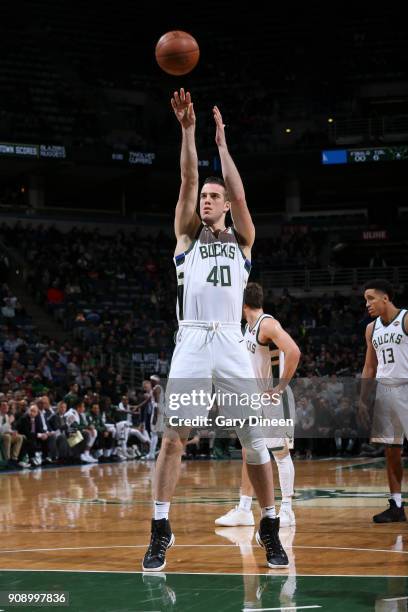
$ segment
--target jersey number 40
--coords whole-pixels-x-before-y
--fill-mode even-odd
[[[214,287],[220,284],[223,286],[231,286],[231,275],[229,266],[213,266],[206,280],[206,281],[212,283]]]

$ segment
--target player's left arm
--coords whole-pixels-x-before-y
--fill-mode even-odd
[[[250,251],[253,245],[255,238],[255,228],[247,205],[244,187],[238,170],[228,150],[225,133],[225,126],[220,111],[216,105],[213,109],[213,114],[216,126],[216,135],[215,139],[218,149],[221,162],[222,173],[231,207],[231,214],[235,228],[237,232],[240,243],[246,256],[250,257]]]
[[[283,352],[285,357],[283,374],[280,377],[279,383],[274,390],[280,392],[284,390],[291,380],[295,373],[301,356],[301,352],[297,344],[288,333],[284,330],[279,322],[275,319],[269,318],[264,318],[261,323],[259,335],[259,340],[264,344],[272,342],[277,346],[279,350]]]

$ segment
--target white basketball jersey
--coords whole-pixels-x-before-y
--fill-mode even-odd
[[[408,311],[405,309],[401,309],[396,317],[387,324],[382,321],[381,317],[377,317],[374,324],[372,338],[372,343],[376,352],[378,364],[376,378],[384,380],[387,384],[399,384],[408,382],[408,335],[404,332],[403,323]]]
[[[274,382],[278,381],[282,376],[284,368],[284,353],[273,343],[264,344],[259,341],[259,330],[261,322],[266,318],[274,318],[270,315],[262,314],[251,329],[247,323],[244,333],[244,339],[248,350],[255,377],[258,381],[258,387],[261,392],[272,389]],[[288,386],[282,397],[281,408],[283,412],[282,415],[285,418],[294,418],[295,405],[292,390]],[[293,433],[290,433],[283,438],[265,438],[267,448],[277,450],[284,447],[293,448]],[[276,414],[270,412],[267,406],[263,408],[263,415],[268,418],[276,418]]]
[[[274,318],[270,315],[266,314],[262,314],[251,329],[248,323],[245,328],[244,337],[250,356],[255,378],[261,381],[270,389],[270,384],[273,384],[273,378],[278,379],[282,374],[284,366],[284,353],[280,351],[276,345],[272,343],[264,344],[259,341],[259,332],[261,322],[266,318]]]
[[[243,296],[252,264],[245,257],[239,246],[234,230],[230,227],[219,233],[217,238],[207,226],[201,225],[196,238],[188,250],[174,257],[176,268],[178,288],[177,311],[178,320],[234,322],[240,324],[242,316]]]

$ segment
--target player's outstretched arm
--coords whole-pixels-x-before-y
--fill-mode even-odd
[[[275,390],[279,391],[283,391],[294,375],[298,366],[301,354],[299,347],[289,334],[285,331],[276,319],[268,318],[264,318],[260,325],[259,340],[264,344],[272,342],[277,346],[279,350],[283,352],[285,357],[283,373]]]
[[[216,105],[213,109],[213,114],[216,126],[216,135],[215,139],[218,149],[220,157],[223,176],[231,205],[231,213],[235,228],[241,240],[242,246],[251,249],[255,239],[255,228],[247,205],[244,187],[238,170],[228,150],[225,134],[225,126],[220,111]]]
[[[366,336],[366,357],[361,379],[361,385],[359,406],[358,413],[358,419],[362,425],[368,427],[369,423],[369,416],[368,401],[373,388],[373,383],[370,381],[376,377],[378,363],[376,353],[372,344],[372,335],[375,322],[373,322],[366,326],[365,338]]]
[[[180,160],[181,180],[181,185],[175,213],[175,233],[177,240],[176,254],[188,248],[200,224],[200,220],[196,211],[199,181],[198,170],[198,160],[195,141],[195,133],[196,119],[190,93],[181,88],[179,92],[174,92],[171,102],[175,115],[181,126],[182,132],[182,140]]]

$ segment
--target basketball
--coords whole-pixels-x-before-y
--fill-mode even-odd
[[[198,44],[193,36],[183,31],[170,31],[165,34],[158,40],[155,50],[155,55],[157,62],[162,70],[169,74],[177,76],[184,75],[192,71],[197,64],[199,59],[200,52]]]

